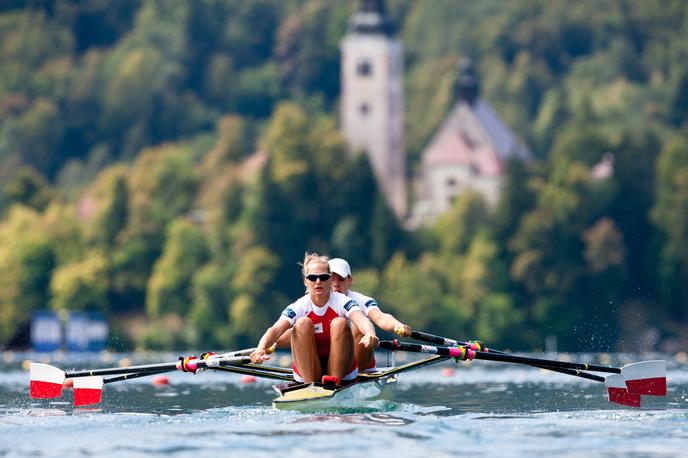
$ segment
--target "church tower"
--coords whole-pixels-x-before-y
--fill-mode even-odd
[[[385,14],[383,0],[362,0],[358,10],[350,19],[347,33],[341,43],[341,130],[352,151],[366,151],[379,186],[385,195],[389,206],[401,221],[405,218],[407,210],[406,165],[405,148],[403,137],[403,47],[400,40],[393,37],[391,26]]]

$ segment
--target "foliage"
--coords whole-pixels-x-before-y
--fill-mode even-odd
[[[174,2],[127,0],[88,2],[13,2],[0,8],[0,343],[7,342],[36,307],[102,309],[112,317],[133,313],[145,325],[142,334],[131,336],[141,348],[250,346],[285,306],[304,292],[297,263],[308,250],[347,258],[355,270],[355,288],[378,299],[383,308],[417,328],[453,336],[486,338],[492,344],[538,348],[548,334],[558,335],[561,348],[576,349],[593,342],[597,349],[612,349],[624,338],[627,348],[643,328],[657,327],[663,339],[688,320],[684,305],[688,299],[688,187],[686,118],[688,99],[688,7],[681,0],[652,0],[639,3],[582,1],[435,1],[387,0],[387,10],[405,47],[405,133],[410,170],[417,173],[422,151],[453,104],[458,58],[470,57],[480,78],[480,94],[533,150],[533,162],[509,162],[499,205],[493,209],[477,196],[464,193],[434,226],[408,233],[385,204],[365,155],[351,155],[337,128],[336,113],[341,90],[338,47],[354,4],[321,0],[279,0]],[[592,172],[603,157],[613,157],[613,173],[601,177]],[[645,318],[639,324],[625,316],[630,310]]]

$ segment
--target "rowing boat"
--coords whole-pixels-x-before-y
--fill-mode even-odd
[[[364,410],[372,406],[375,410],[384,409],[384,404],[390,400],[397,382],[397,374],[451,359],[458,361],[479,360],[525,365],[558,372],[602,383],[606,386],[610,402],[640,408],[642,396],[666,396],[666,363],[660,360],[638,362],[619,367],[527,357],[489,349],[481,342],[462,342],[415,331],[410,334],[413,339],[446,345],[436,346],[393,341],[380,341],[378,347],[388,350],[430,354],[431,356],[394,367],[361,373],[351,384],[337,386],[333,378],[325,377],[322,383],[296,383],[292,370],[275,366],[251,364],[249,355],[254,349],[243,350],[222,354],[206,353],[198,357],[182,357],[173,362],[101,369],[64,371],[47,364],[30,363],[30,392],[32,398],[59,398],[67,379],[73,379],[75,407],[100,403],[103,385],[115,382],[177,370],[194,373],[205,370],[222,371],[281,381],[274,388],[278,394],[271,404],[274,408],[304,411],[351,410]],[[590,373],[599,372],[609,374],[605,376]]]
[[[330,386],[320,383],[307,383],[276,385],[272,386],[279,396],[272,401],[272,405],[275,409],[284,410],[293,410],[303,412],[325,412],[334,411],[341,413],[389,410],[385,407],[391,403],[397,381],[396,375],[359,381],[343,386]]]
[[[397,382],[397,374],[431,365],[447,359],[440,356],[432,356],[427,358],[415,361],[399,366],[360,373],[356,380],[348,385],[340,386],[320,382],[308,383],[289,383],[272,386],[279,396],[272,401],[272,405],[275,409],[305,411],[326,411],[335,410],[339,412],[353,410],[359,412],[367,410],[384,410],[392,401]]]

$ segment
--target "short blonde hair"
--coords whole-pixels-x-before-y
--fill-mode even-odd
[[[327,273],[330,273],[329,260],[327,256],[320,255],[317,253],[310,253],[306,252],[304,256],[304,260],[302,264],[301,263],[302,269],[302,274],[305,278],[306,273],[306,269],[309,264],[315,262],[324,263],[327,267]]]

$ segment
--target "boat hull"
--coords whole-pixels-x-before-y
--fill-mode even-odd
[[[392,402],[397,380],[396,376],[381,377],[383,378],[361,380],[349,385],[341,387],[330,387],[317,383],[280,386],[274,387],[281,395],[273,400],[272,405],[276,409],[306,412],[355,412],[378,411],[388,409]]]

